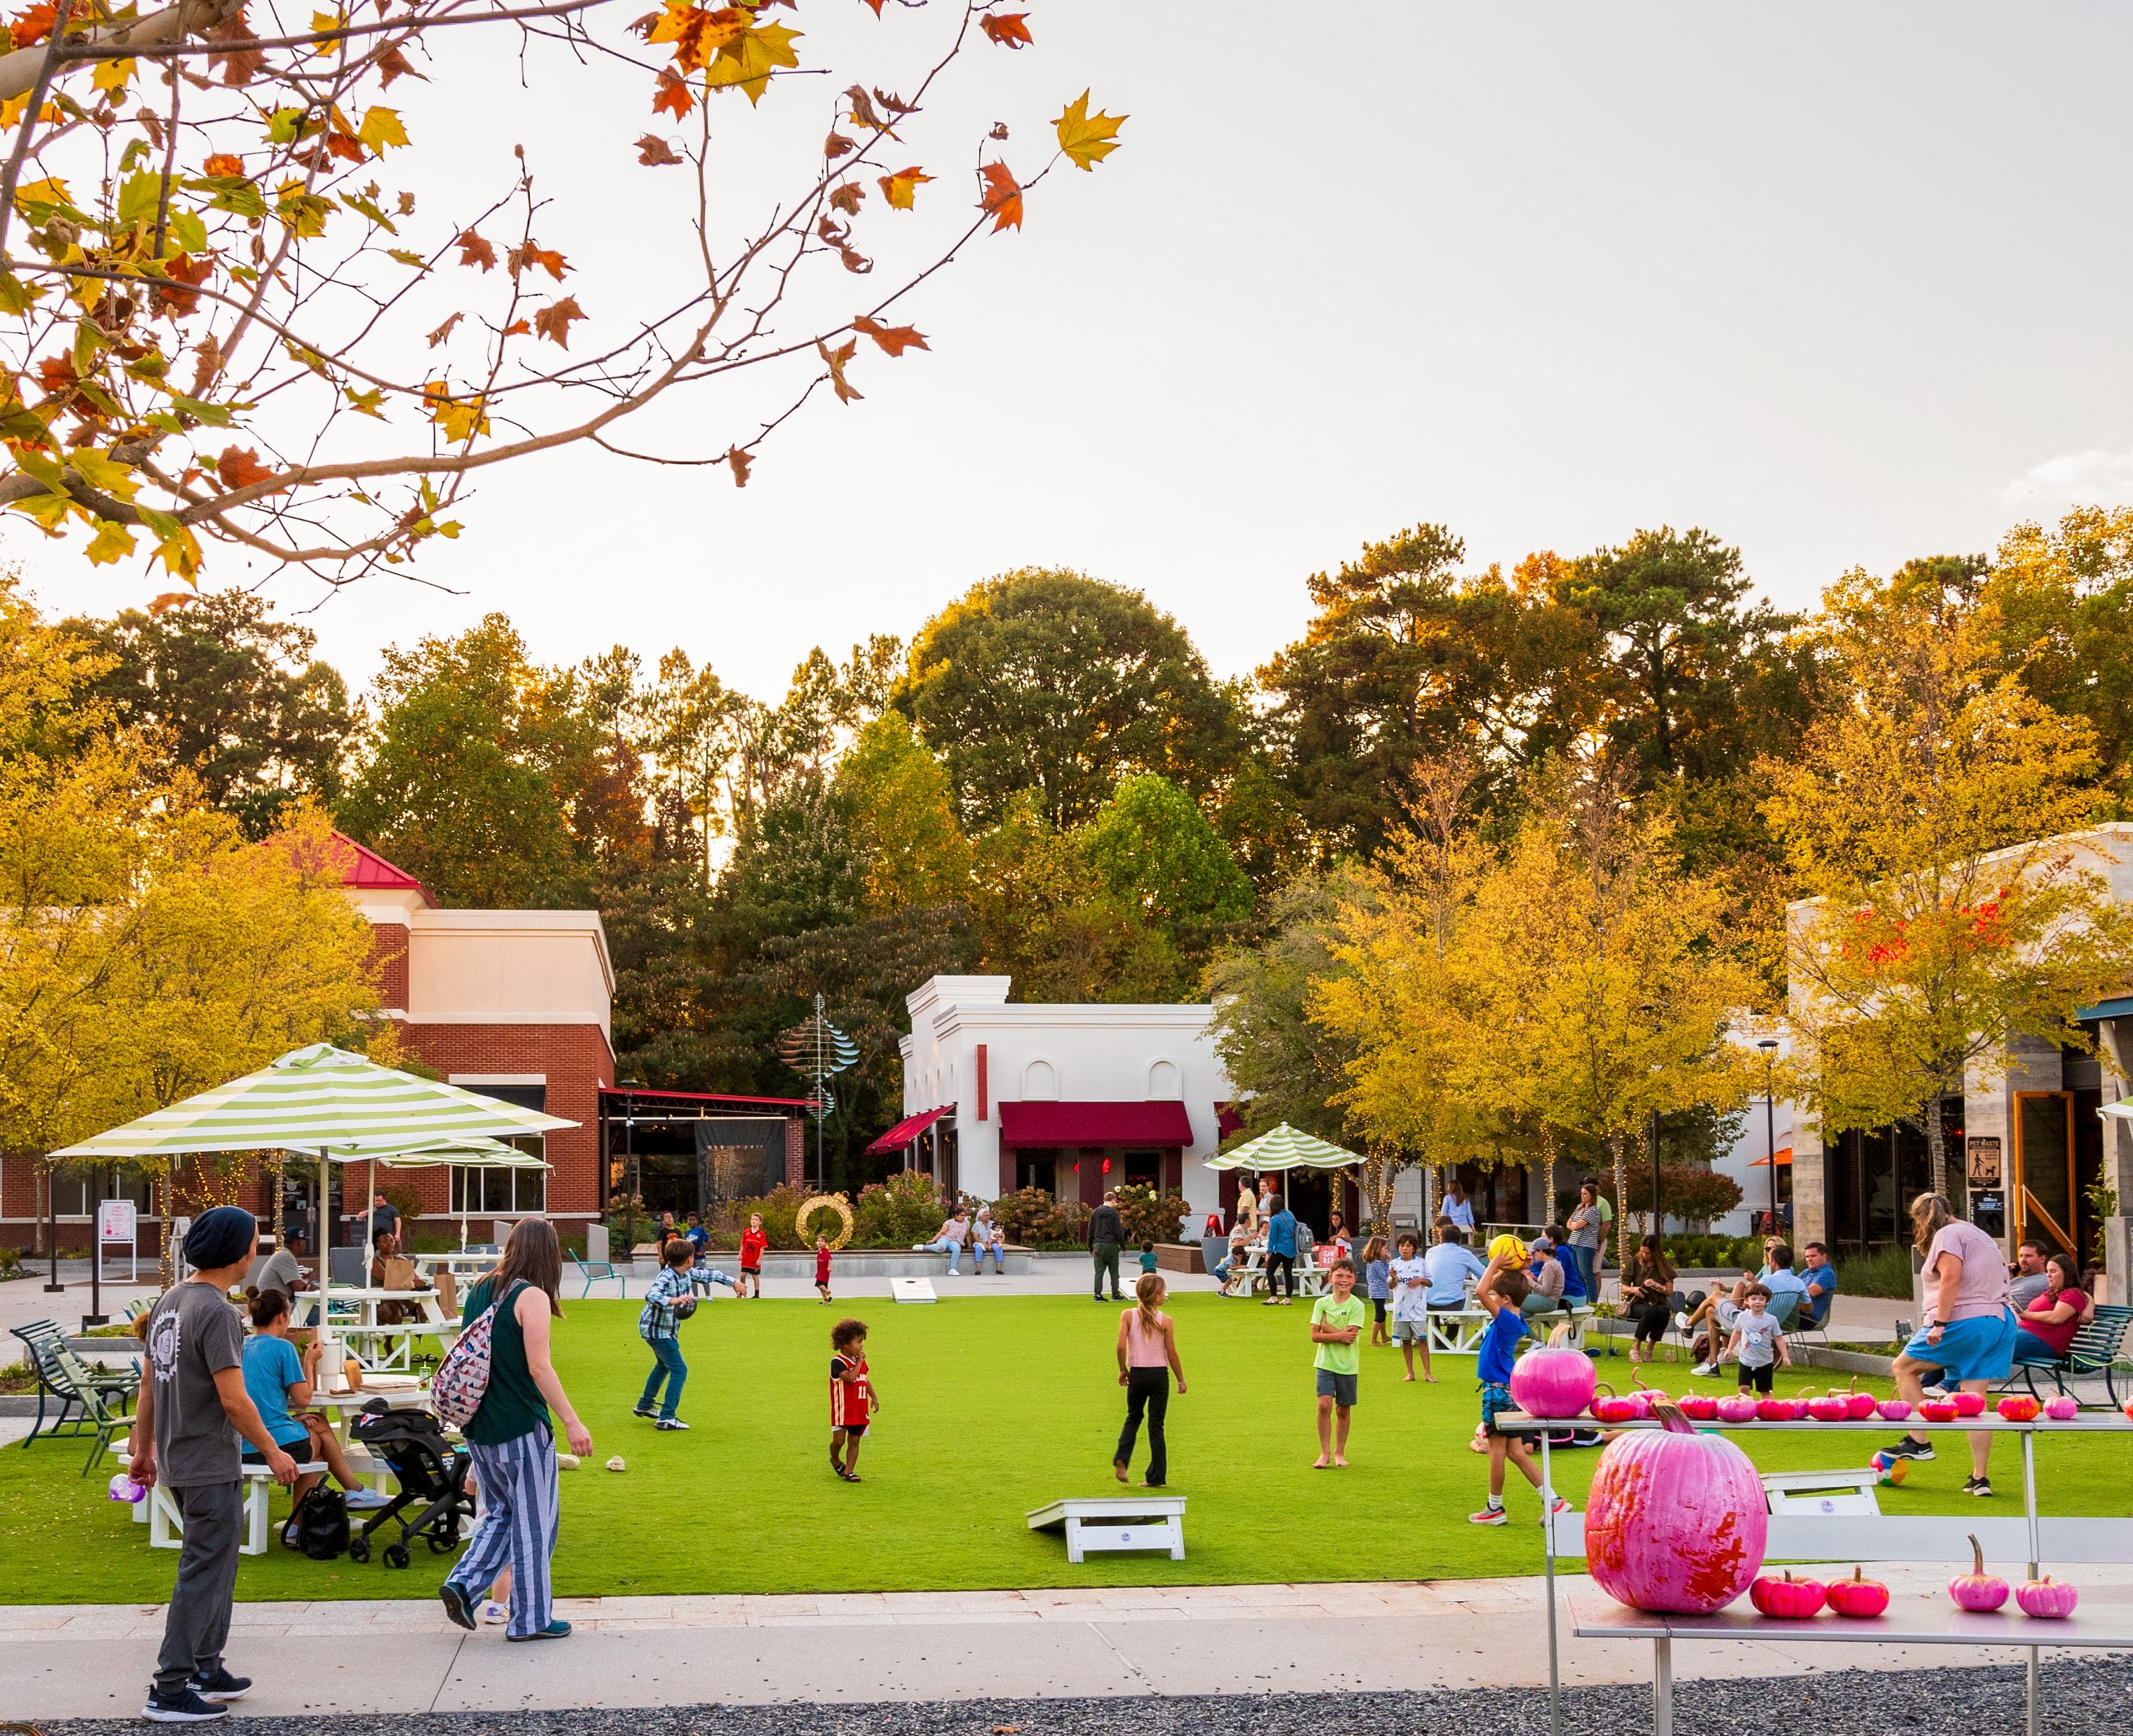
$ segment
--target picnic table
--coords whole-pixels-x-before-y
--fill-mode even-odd
[[[1231,1280],[1242,1280],[1241,1288],[1227,1290],[1223,1294],[1250,1295],[1267,1290],[1268,1284],[1264,1246],[1250,1249],[1243,1264],[1232,1265]],[[1314,1263],[1308,1264],[1300,1256],[1291,1268],[1295,1295],[1311,1300],[1326,1292],[1326,1271]]]
[[[435,1290],[407,1290],[335,1285],[327,1293],[327,1323],[367,1372],[412,1369],[412,1343],[417,1338],[437,1336],[448,1349],[459,1335],[459,1322],[447,1313]],[[302,1293],[292,1303],[292,1325],[304,1327],[317,1325],[319,1292]],[[394,1303],[413,1304],[419,1307],[422,1317],[417,1321],[384,1323],[378,1319],[381,1306]]]
[[[485,1275],[497,1265],[502,1255],[494,1251],[462,1250],[440,1254],[417,1254],[409,1256],[416,1268],[426,1276],[433,1276],[439,1271],[449,1272],[456,1278],[477,1278]]]

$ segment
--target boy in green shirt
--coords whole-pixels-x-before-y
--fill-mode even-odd
[[[1356,1274],[1352,1260],[1343,1256],[1328,1270],[1329,1292],[1316,1301],[1311,1319],[1311,1337],[1317,1348],[1313,1361],[1316,1370],[1317,1425],[1321,1451],[1312,1469],[1346,1468],[1346,1448],[1356,1394],[1360,1359],[1358,1339],[1370,1314],[1367,1303],[1353,1294]]]

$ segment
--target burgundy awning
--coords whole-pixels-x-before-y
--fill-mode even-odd
[[[1215,1104],[1218,1138],[1226,1140],[1232,1135],[1243,1130],[1246,1124],[1241,1115],[1226,1102]]]
[[[904,1147],[932,1126],[937,1120],[951,1112],[953,1105],[947,1105],[931,1110],[906,1119],[893,1126],[866,1148],[866,1155],[882,1155]]]
[[[1183,1103],[1176,1100],[1124,1101],[1027,1100],[999,1104],[1002,1145],[1009,1147],[1187,1147],[1194,1142],[1190,1121]]]

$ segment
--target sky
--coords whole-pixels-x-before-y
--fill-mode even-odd
[[[1016,117],[1008,156],[1027,167],[1059,104],[1090,86],[1094,106],[1129,115],[1120,149],[1091,175],[1063,170],[1032,195],[1024,229],[987,239],[898,311],[928,332],[932,352],[856,364],[863,402],[814,402],[767,443],[745,492],[722,470],[650,468],[584,451],[539,458],[483,483],[456,542],[425,547],[420,586],[379,576],[332,596],[299,574],[264,586],[358,684],[375,672],[381,648],[508,612],[539,659],[567,663],[621,642],[652,660],[672,645],[766,699],[815,644],[839,655],[872,631],[905,636],[976,581],[1022,565],[1068,566],[1141,591],[1188,629],[1218,676],[1247,675],[1306,626],[1306,578],[1413,522],[1441,521],[1465,538],[1471,566],[1616,544],[1641,526],[1701,525],[1739,547],[1757,591],[1796,608],[1854,565],[1882,572],[1914,554],[1989,550],[2011,523],[2133,496],[2133,227],[2123,221],[2133,12],[2120,5],[1438,4],[1375,0],[1308,11],[1248,0],[1030,0],[1032,50],[976,48],[932,115],[936,162],[959,164],[995,113]],[[684,172],[640,170],[623,142],[645,129],[641,76],[519,66],[460,31],[407,108],[418,146],[439,138],[473,182],[522,141],[556,203],[540,237],[580,261],[592,325],[679,263],[654,200]],[[93,571],[10,516],[0,542],[53,612],[109,610],[169,588],[137,566]],[[876,52],[860,0],[802,0],[802,52]],[[722,451],[740,410],[708,396],[647,430],[671,451]],[[797,85],[762,145],[814,134],[829,92]],[[964,167],[943,168],[921,200],[967,203]],[[234,554],[218,554],[209,583],[259,582]]]

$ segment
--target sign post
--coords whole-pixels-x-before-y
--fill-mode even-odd
[[[91,1312],[83,1317],[84,1329],[106,1324],[107,1319],[101,1309],[101,1274],[105,1245],[124,1242],[129,1248],[129,1281],[137,1282],[137,1213],[136,1205],[129,1200],[106,1200],[99,1202],[97,1216],[95,1245],[92,1250],[92,1295]]]

